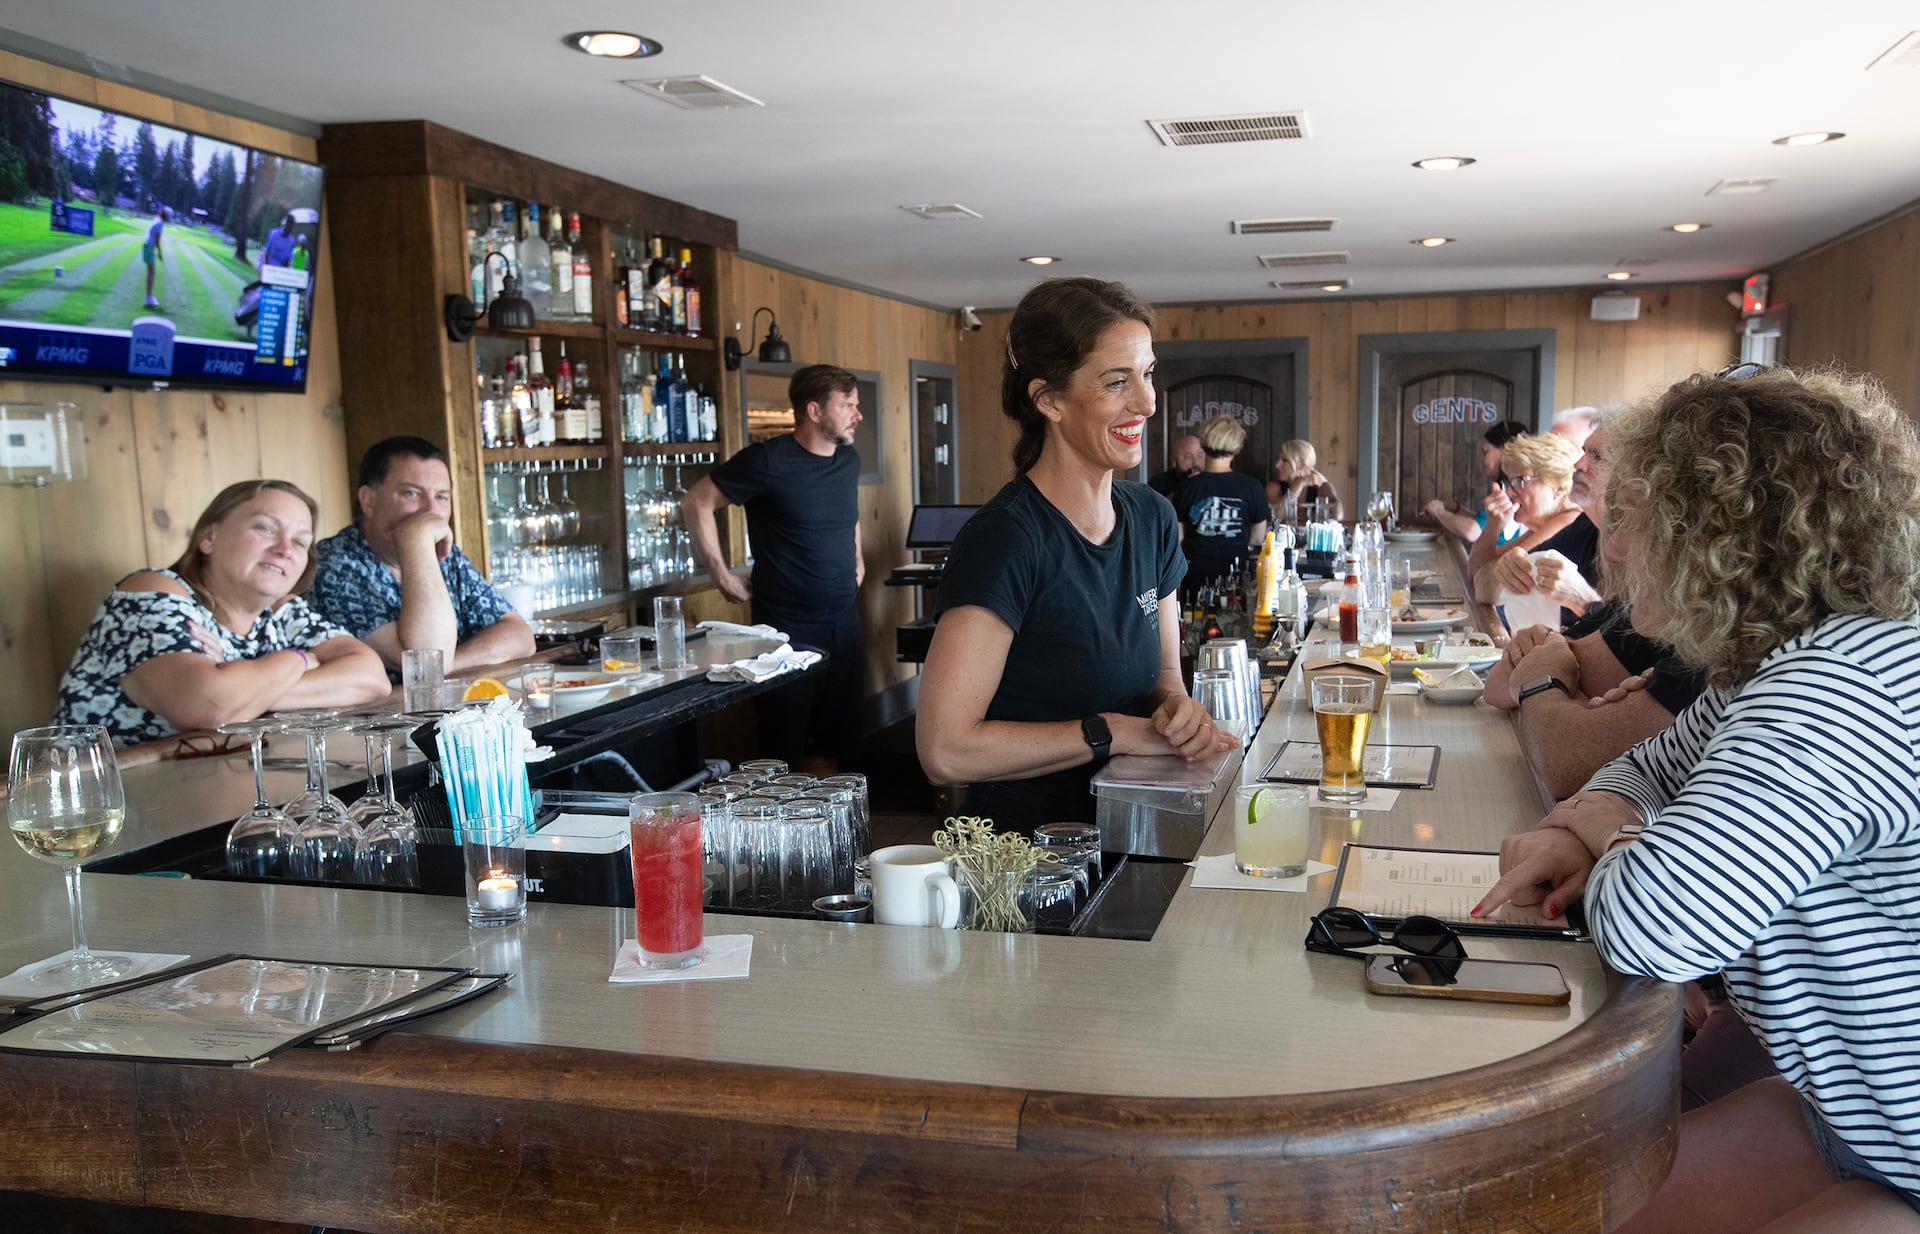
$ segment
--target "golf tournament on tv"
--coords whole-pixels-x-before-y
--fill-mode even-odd
[[[77,381],[304,388],[323,173],[313,164],[129,117],[0,82],[0,375],[68,376]]]

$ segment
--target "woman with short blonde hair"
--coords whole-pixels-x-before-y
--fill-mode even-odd
[[[1270,512],[1264,484],[1254,476],[1233,468],[1233,460],[1245,443],[1246,430],[1234,417],[1222,414],[1209,418],[1196,431],[1206,456],[1203,471],[1187,480],[1172,498],[1181,525],[1183,550],[1189,563],[1182,589],[1189,597],[1208,582],[1233,574],[1235,560],[1251,560],[1252,551],[1265,537]]]
[[[1327,501],[1326,517],[1337,520],[1343,516],[1342,504],[1338,492],[1327,477],[1317,469],[1317,451],[1310,441],[1295,438],[1285,441],[1279,446],[1273,472],[1284,488],[1286,503],[1297,519],[1304,518],[1302,511],[1311,509],[1311,503],[1318,500]]]
[[[1588,598],[1597,600],[1598,527],[1569,501],[1574,466],[1581,456],[1581,448],[1564,438],[1546,434],[1525,434],[1510,439],[1502,449],[1501,483],[1487,499],[1488,529],[1495,534],[1478,537],[1469,555],[1468,569],[1476,597],[1483,603],[1500,603],[1503,592],[1525,597],[1538,589],[1539,579],[1531,554],[1551,552],[1585,580]],[[1570,621],[1580,614],[1561,609],[1562,621]]]

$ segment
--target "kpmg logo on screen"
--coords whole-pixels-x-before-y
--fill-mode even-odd
[[[1438,398],[1413,406],[1410,415],[1414,424],[1496,424],[1503,418],[1497,405],[1488,401],[1474,398],[1449,396]]]

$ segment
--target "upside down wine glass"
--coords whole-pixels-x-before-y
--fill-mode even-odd
[[[10,834],[27,854],[63,868],[72,924],[73,954],[66,964],[43,969],[31,979],[37,983],[66,986],[110,980],[126,974],[132,963],[127,956],[95,956],[86,945],[80,875],[82,861],[117,841],[125,819],[125,798],[108,730],[92,724],[33,728],[15,734],[11,749],[7,804]]]
[[[361,828],[348,813],[346,807],[326,789],[325,734],[338,724],[337,714],[328,712],[292,720],[288,725],[289,730],[306,734],[308,749],[308,787],[288,807],[288,812],[298,823],[290,856],[290,872],[293,878],[330,882],[351,882],[355,878]]]
[[[232,873],[261,878],[285,877],[289,872],[290,858],[296,825],[288,814],[269,803],[264,792],[262,753],[263,739],[266,733],[284,731],[283,721],[264,718],[232,722],[219,726],[219,733],[250,736],[252,764],[256,788],[256,799],[252,808],[235,822],[227,837],[226,848],[228,868]]]

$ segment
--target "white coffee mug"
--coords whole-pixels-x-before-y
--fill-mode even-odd
[[[957,885],[949,873],[945,853],[930,845],[896,845],[873,851],[870,860],[874,922],[885,924],[956,928],[960,912],[960,899]]]

